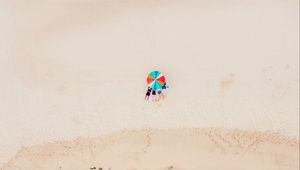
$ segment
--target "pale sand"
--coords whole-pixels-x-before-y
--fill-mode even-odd
[[[100,137],[123,129],[156,128],[162,129],[175,128],[193,128],[210,127],[237,128],[245,130],[279,132],[283,135],[298,138],[299,132],[299,0],[147,0],[143,1],[131,0],[0,0],[0,167],[14,156],[20,148],[53,141],[70,140],[79,137]],[[164,73],[170,86],[166,100],[156,104],[143,101],[146,88],[145,79],[148,72],[157,69]]]
[[[237,130],[228,131],[219,129],[176,129],[172,130],[152,130],[126,131],[103,138],[82,138],[70,141],[58,141],[30,147],[23,147],[18,153],[15,158],[5,165],[1,170],[13,170],[17,169],[30,170],[89,170],[94,167],[106,170],[196,170],[204,169],[211,170],[298,170],[299,166],[299,144],[297,140],[284,137],[278,134],[272,134],[257,132],[248,132]]]

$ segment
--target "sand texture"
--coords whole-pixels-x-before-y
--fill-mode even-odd
[[[0,0],[0,166],[4,169],[45,169],[54,170],[59,168],[84,170],[94,166],[124,170],[129,169],[165,169],[172,165],[176,169],[199,170],[199,166],[205,169],[261,169],[279,170],[294,169],[300,166],[296,163],[297,146],[283,139],[299,138],[299,0],[293,0]],[[163,73],[170,88],[165,93],[166,99],[157,103],[144,101],[144,96],[147,88],[146,81],[147,73],[156,69]],[[164,130],[186,128],[191,129],[212,128],[224,129],[213,131],[199,130]],[[240,129],[235,134],[241,138],[239,143],[226,129]],[[125,132],[138,129],[161,129],[162,131],[152,130],[147,138],[148,131]],[[267,131],[271,134],[278,133],[286,137],[274,137],[259,133]],[[100,138],[121,131],[126,131],[101,140]],[[148,138],[151,138],[151,145],[146,145]]]
[[[106,170],[192,170],[206,169],[207,170],[279,170],[298,170],[299,164],[299,144],[297,140],[284,137],[278,134],[274,134],[257,132],[249,132],[237,130],[205,129],[185,129],[163,130],[149,130],[131,131],[125,131],[108,136],[104,138],[81,138],[70,141],[62,141],[47,143],[35,146],[22,148],[18,153],[16,157],[7,163],[1,170],[13,170],[17,169],[30,170],[89,170],[94,167]]]

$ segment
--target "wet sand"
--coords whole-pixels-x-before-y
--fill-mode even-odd
[[[194,170],[204,169],[209,170],[283,170],[298,170],[299,166],[299,143],[296,139],[285,137],[279,134],[270,133],[239,131],[241,130],[228,130],[212,128],[205,129],[189,129],[155,130],[151,129],[132,131],[124,131],[112,134],[102,138],[80,138],[68,141],[57,141],[29,147],[24,147],[17,152],[19,153],[0,170],[13,170],[17,169],[30,170],[89,170],[92,168],[107,170]]]

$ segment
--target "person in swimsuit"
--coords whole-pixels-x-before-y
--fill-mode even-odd
[[[169,88],[165,82],[163,86],[162,85],[162,90],[167,90],[165,89]],[[161,94],[161,97],[164,98],[166,97],[166,94]]]
[[[156,90],[152,90],[152,101],[156,101],[157,100],[156,97]]]
[[[158,91],[157,89],[158,99],[159,100],[164,98],[164,96],[161,89],[159,89]]]
[[[152,88],[148,87],[145,97],[145,100],[149,100],[149,98],[151,94]]]

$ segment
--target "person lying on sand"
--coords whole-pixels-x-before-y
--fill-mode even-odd
[[[152,88],[148,87],[145,97],[145,100],[149,100],[149,98],[151,94]]]
[[[152,100],[154,103],[157,99],[156,98],[156,90],[152,90]]]
[[[158,98],[158,102],[159,100],[164,98],[164,96],[161,89],[160,89],[158,91],[157,89]]]

